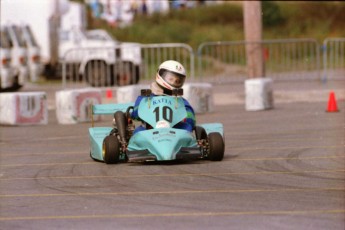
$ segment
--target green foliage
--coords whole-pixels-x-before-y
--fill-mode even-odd
[[[84,3],[84,0],[69,0],[72,2],[80,3]]]
[[[296,19],[302,21],[308,19],[305,23],[305,27],[309,27],[318,26],[321,24],[327,24],[330,30],[334,30],[334,29],[343,27],[345,20],[345,2],[330,2],[332,3],[324,2],[313,2],[312,4],[303,2],[300,7],[301,15],[296,15]]]
[[[342,29],[345,18],[345,2],[337,2],[311,1],[313,2],[304,1],[302,2],[297,2],[289,3],[279,2],[279,5],[283,18],[286,18],[286,22],[281,27],[277,25],[275,33],[282,37],[304,38],[309,37],[314,38],[321,42],[328,37],[345,37],[345,30]],[[273,32],[268,30],[271,34]]]
[[[201,25],[212,25],[216,24],[225,25],[235,25],[242,24],[243,17],[242,13],[242,9],[240,6],[236,5],[225,4],[221,6],[223,7],[215,6],[205,7],[198,9],[199,8],[194,9],[191,15],[192,19],[196,24]],[[184,14],[187,15],[189,14]]]
[[[150,16],[138,15],[131,26],[123,28],[114,28],[107,25],[106,22],[99,20],[94,20],[90,24],[92,28],[97,27],[105,28],[120,41],[128,41],[144,43],[165,43],[169,42],[186,43],[190,45],[195,49],[203,42],[210,41],[231,41],[244,39],[242,6],[237,4],[220,4],[222,5],[203,6],[190,9],[178,10],[171,10],[166,14],[154,14]],[[307,1],[295,2],[273,1],[262,1],[263,19],[263,39],[309,38],[315,38],[321,42],[327,37],[345,37],[345,31],[342,26],[345,21],[345,2],[311,2]]]
[[[118,40],[125,41],[129,41],[145,43],[170,43],[168,42],[185,43],[189,44],[195,49],[201,42],[222,40],[243,39],[243,33],[241,29],[243,23],[242,18],[243,18],[241,6],[229,4],[224,4],[222,7],[218,6],[200,7],[183,10],[172,10],[165,14],[155,14],[148,16],[138,15],[133,23],[131,27],[113,29],[107,26],[102,26],[111,32]]]
[[[268,27],[273,26],[280,25],[285,22],[285,19],[282,15],[279,7],[275,2],[271,1],[263,1],[262,4],[262,17],[263,25],[264,27]]]

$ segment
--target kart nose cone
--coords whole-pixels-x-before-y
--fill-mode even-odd
[[[129,152],[138,151],[142,151],[144,150],[156,157],[156,160],[161,161],[175,160],[177,154],[181,152],[181,148],[186,147],[191,148],[197,147],[197,144],[192,135],[188,131],[179,129],[163,128],[149,130],[145,131],[141,131],[134,135],[129,142],[128,149]]]

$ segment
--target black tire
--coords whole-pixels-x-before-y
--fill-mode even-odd
[[[120,158],[120,145],[119,141],[116,136],[111,135],[106,137],[103,142],[102,153],[104,162],[107,164],[115,164],[119,162]]]
[[[11,92],[15,92],[20,90],[20,89],[24,86],[17,83],[16,83],[11,87],[10,87],[8,91]]]
[[[104,61],[94,61],[87,64],[85,69],[86,79],[89,84],[94,87],[99,87],[112,85],[112,84],[109,78],[108,80],[109,74],[109,69],[107,65]]]
[[[221,161],[223,158],[225,149],[224,142],[222,135],[219,133],[217,133],[213,132],[215,133],[210,133],[208,136],[209,150],[208,159],[212,161]]]
[[[141,71],[140,70],[140,66],[135,66],[135,81],[132,82],[132,84],[137,84],[139,82],[140,78]]]
[[[120,86],[124,86],[132,84],[134,82],[133,77],[134,67],[132,63],[128,62],[122,62],[117,65],[116,74],[117,85]]]
[[[79,74],[79,67],[80,65],[76,63],[67,63],[66,66],[66,79],[70,81],[71,82],[79,82],[81,80]]]
[[[197,140],[206,139],[207,139],[207,134],[204,128],[200,126],[196,126],[195,128],[195,132],[196,138]]]

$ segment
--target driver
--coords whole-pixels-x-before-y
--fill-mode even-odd
[[[185,69],[179,62],[173,60],[169,60],[162,63],[159,67],[156,74],[155,81],[151,83],[150,87],[152,92],[152,96],[158,96],[165,95],[172,96],[172,90],[182,88],[186,78],[186,74]],[[193,109],[186,99],[182,98],[184,102],[187,113],[187,117],[181,122],[175,125],[174,128],[184,129],[190,132],[193,130],[196,122],[195,118],[195,114]],[[141,100],[142,100],[143,96],[138,96],[135,103],[133,111],[130,117],[135,120],[139,120],[138,112],[138,108]],[[135,129],[134,133],[147,129],[143,126],[139,126]]]

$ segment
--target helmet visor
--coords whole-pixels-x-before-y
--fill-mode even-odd
[[[161,69],[159,73],[159,74],[165,82],[166,82],[170,85],[176,88],[181,88],[183,86],[186,77],[184,75],[176,73],[163,69]]]

